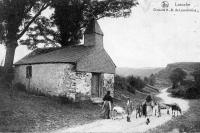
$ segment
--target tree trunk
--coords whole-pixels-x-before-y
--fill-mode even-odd
[[[12,41],[7,44],[6,45],[6,51],[5,62],[4,67],[7,69],[12,67],[14,59],[15,52],[17,45],[17,40],[13,41]]]

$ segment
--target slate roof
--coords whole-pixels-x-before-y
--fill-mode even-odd
[[[79,46],[75,46],[73,47],[69,47],[61,49],[49,49],[51,50],[45,49],[46,50],[39,49],[35,51],[34,51],[27,56],[23,58],[17,62],[16,61],[15,65],[26,64],[30,64],[47,63],[53,63],[60,62],[60,63],[64,62],[73,63],[77,61],[79,59],[87,54],[92,47]],[[42,52],[38,54],[38,51],[42,51]]]
[[[115,69],[116,67],[114,63],[110,57],[104,49],[102,49],[98,51],[93,52],[95,53],[89,54],[86,58],[82,58],[77,64],[77,70],[79,71],[96,72],[113,73],[115,73]]]
[[[115,73],[115,69],[116,67],[112,60],[103,47],[99,47],[95,44],[91,46],[83,45],[79,45],[71,46],[63,48],[53,48],[37,49],[32,52],[14,64],[15,66],[19,65],[36,64],[58,63],[71,63],[76,65],[76,71],[95,72],[111,73]],[[97,21],[96,20],[92,20],[88,26],[85,32],[85,34],[94,34],[103,35],[103,33]],[[98,39],[95,41],[99,41]]]
[[[88,46],[80,45],[78,46],[74,46],[63,48],[57,48],[41,49],[37,49],[32,52],[28,55],[23,58],[14,64],[17,65],[37,64],[56,63],[71,63],[76,64],[76,69],[77,71],[94,72],[114,73],[115,73],[115,65],[110,57],[104,49],[96,49],[95,46]]]

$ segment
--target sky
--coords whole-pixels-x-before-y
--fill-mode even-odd
[[[113,60],[117,67],[130,67],[134,68],[153,67],[165,67],[167,64],[175,62],[200,62],[200,11],[200,0],[168,0],[169,5],[168,9],[174,9],[170,12],[162,11],[154,11],[160,9],[164,9],[161,6],[162,0],[139,0],[139,5],[133,8],[131,16],[127,18],[103,18],[98,21],[104,34],[104,46],[106,50]],[[18,60],[24,56],[29,52],[25,47],[21,46],[17,48],[15,56],[15,61]],[[5,50],[0,45],[0,60],[3,56],[5,54]],[[191,5],[188,6],[176,6],[181,3],[181,5],[186,3]],[[175,9],[179,9],[183,10],[187,9],[191,11],[174,11]],[[196,8],[196,12],[192,11]]]

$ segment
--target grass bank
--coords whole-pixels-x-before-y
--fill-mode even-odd
[[[166,123],[153,129],[151,129],[146,133],[152,133],[169,132],[200,132],[200,99],[196,99],[198,100],[190,100],[189,105],[190,107],[188,111],[182,115],[178,117],[174,118]]]
[[[171,93],[172,96],[186,99],[199,99],[200,97],[200,92],[199,87],[192,86],[188,86],[180,85],[182,86],[178,86],[178,87],[173,89],[171,88],[168,89],[168,92]]]
[[[12,93],[6,87],[0,84],[0,132],[38,132],[47,131],[63,127],[70,127],[75,125],[79,125],[89,123],[101,118],[99,118],[100,111],[100,107],[89,102],[85,102],[74,104],[61,104],[60,101],[56,100],[52,98],[41,96],[28,95],[27,93],[22,92],[14,91],[13,96],[9,95]]]
[[[25,92],[15,90],[11,92],[7,87],[0,83],[0,132],[46,132],[64,127],[72,127],[78,125],[86,124],[101,119],[100,115],[102,111],[100,106],[93,104],[89,101],[78,103],[67,103],[63,104],[57,99],[50,97],[30,95]],[[126,102],[128,96],[134,101],[134,106],[143,101],[147,94],[139,93],[133,94],[127,91],[123,90],[116,90],[115,94],[118,98],[113,101],[115,105],[125,106]]]

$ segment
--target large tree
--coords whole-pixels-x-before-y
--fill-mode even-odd
[[[8,68],[12,66],[16,47],[18,46],[18,42],[26,32],[29,28],[30,26],[41,13],[41,12],[47,8],[50,4],[48,1],[30,0],[1,0],[0,3],[0,44],[4,44],[6,47],[6,51],[5,62],[4,66]]]
[[[154,86],[156,81],[156,78],[154,74],[151,74],[149,77],[149,85]]]
[[[200,70],[197,70],[192,73],[192,74],[194,78],[195,82],[195,86],[199,88],[200,86]]]
[[[38,44],[44,44],[44,46],[66,46],[73,45],[79,42],[80,39],[82,39],[84,30],[91,19],[99,19],[105,17],[126,17],[130,15],[132,7],[138,4],[135,0],[100,0],[102,1],[94,0],[0,0],[0,43],[5,45],[6,47],[5,67],[11,67],[13,63],[14,56],[16,47],[21,44],[33,49],[38,47]],[[54,12],[51,17],[43,16],[42,17],[41,13],[50,6]]]
[[[145,83],[140,77],[128,76],[127,79],[128,84],[133,88],[134,88],[138,90],[140,90],[145,87]]]
[[[170,75],[169,78],[171,81],[173,85],[172,87],[173,89],[177,87],[178,83],[182,83],[182,82],[185,78],[187,74],[185,71],[180,68],[177,68],[173,70]]]
[[[33,30],[38,29],[38,31],[35,35],[30,38],[29,38],[32,42],[36,42],[36,44],[31,46],[36,46],[41,40],[33,41],[37,38],[36,36],[44,35],[45,40],[42,40],[45,44],[52,44],[55,46],[59,45],[62,46],[66,46],[73,45],[79,43],[80,39],[82,39],[84,31],[88,24],[92,19],[96,19],[97,20],[104,17],[127,17],[129,16],[131,12],[131,8],[137,4],[136,0],[91,0],[58,0],[52,0],[52,2],[51,6],[54,10],[54,12],[50,18],[42,17],[36,21],[36,25],[34,26]],[[51,28],[54,27],[54,29]],[[27,41],[24,42],[27,43]]]

